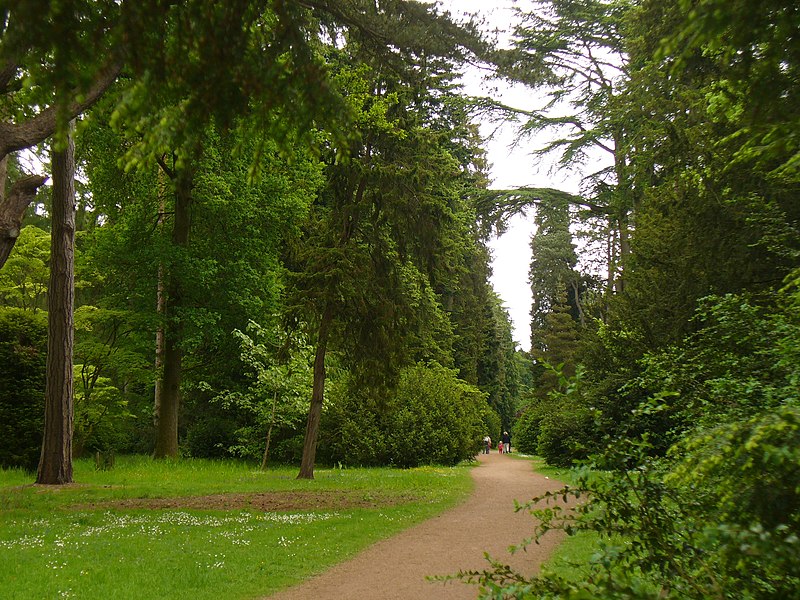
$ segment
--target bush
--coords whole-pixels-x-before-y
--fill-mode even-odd
[[[520,452],[540,455],[549,465],[561,467],[570,466],[575,462],[586,458],[596,433],[595,426],[596,415],[589,405],[584,384],[584,370],[580,365],[573,376],[567,376],[560,367],[547,366],[557,387],[548,392],[547,397],[534,401],[520,418],[515,431],[515,445]]]
[[[570,511],[529,506],[542,523],[533,539],[553,528],[572,533],[587,531],[599,534],[602,544],[578,577],[570,581],[546,571],[533,579],[500,567],[467,577],[494,593],[491,597],[701,600],[709,598],[800,599],[800,409],[797,392],[800,375],[800,342],[796,292],[791,295],[769,312],[738,296],[707,300],[703,313],[705,326],[687,338],[682,346],[640,361],[644,372],[625,392],[648,390],[650,399],[640,403],[614,431],[628,433],[608,438],[606,449],[591,456],[592,463],[575,475],[577,484],[534,501],[576,496],[582,500]],[[540,446],[559,457],[581,446],[563,443],[586,425],[590,411],[585,388],[580,396],[568,388],[555,394],[541,423]],[[664,435],[677,438],[663,454]],[[663,428],[672,422],[678,431]]]
[[[525,409],[518,419],[514,427],[514,446],[518,452],[532,455],[537,454],[538,450],[539,435],[541,419],[541,410],[539,406],[535,405],[531,405]]]
[[[481,439],[487,434],[491,437],[492,441],[496,444],[499,439],[499,436],[502,429],[502,420],[498,413],[488,404],[482,407],[483,433]]]
[[[182,445],[189,456],[197,458],[225,458],[230,456],[228,448],[235,442],[236,424],[231,420],[215,413],[214,418],[202,418],[195,420],[187,430]]]
[[[598,458],[603,470],[582,469],[575,474],[576,484],[532,500],[528,507],[542,523],[533,534],[535,540],[552,528],[572,534],[589,531],[599,534],[602,543],[576,579],[566,579],[546,570],[534,577],[511,572],[500,565],[491,570],[467,575],[463,578],[483,585],[496,598],[558,598],[704,600],[711,598],[746,598],[754,600],[800,599],[800,489],[800,407],[789,404],[740,422],[722,424],[710,430],[692,434],[673,448],[669,459],[653,459],[647,440],[619,440]],[[571,495],[580,500],[571,511],[552,505]]]
[[[574,462],[585,459],[588,455],[587,440],[591,438],[594,421],[591,411],[581,404],[570,402],[568,398],[563,398],[561,402],[557,401],[544,405],[540,417],[540,422],[537,452],[549,465],[561,467],[572,466]]]
[[[473,458],[481,450],[481,440],[490,427],[500,429],[499,417],[488,407],[485,395],[476,388],[458,379],[454,371],[435,365],[426,366],[420,364],[404,370],[395,389],[371,396],[365,392],[346,394],[343,387],[334,397],[324,419],[320,459],[351,465],[391,465],[404,468],[428,464],[454,465],[463,460]]]
[[[36,469],[39,461],[44,424],[44,399],[46,375],[47,327],[45,316],[18,309],[0,308],[0,407],[0,465],[4,468],[19,467],[32,471]]]
[[[327,391],[328,400],[322,419],[320,438],[317,454],[317,460],[329,464],[341,463],[355,466],[379,466],[388,464],[387,437],[387,427],[386,420],[391,392],[384,390],[373,390],[357,389],[353,382],[345,378],[332,384]]]

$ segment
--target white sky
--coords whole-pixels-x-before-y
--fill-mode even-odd
[[[495,290],[501,298],[510,315],[514,329],[514,339],[523,350],[530,350],[530,312],[532,299],[528,277],[530,258],[530,237],[534,231],[532,211],[527,216],[519,215],[510,221],[507,233],[491,241],[493,274],[491,281]],[[531,152],[544,144],[545,140],[537,141],[527,140],[518,145],[514,144],[516,127],[510,123],[499,128],[496,123],[481,123],[481,132],[484,137],[490,137],[486,147],[490,164],[491,187],[495,189],[508,189],[518,187],[551,187],[577,193],[579,185],[579,175],[552,171],[553,162],[531,156]],[[476,69],[467,72],[463,82],[465,91],[468,95],[490,95],[508,105],[526,109],[534,108],[536,98],[528,88],[495,82],[489,86],[481,84],[481,75]],[[492,27],[507,29],[512,20],[511,6],[525,4],[512,0],[444,0],[441,5],[451,12],[456,19],[464,12],[479,12],[487,17]]]

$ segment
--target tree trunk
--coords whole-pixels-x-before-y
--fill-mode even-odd
[[[154,429],[158,429],[161,399],[163,391],[164,340],[165,336],[164,323],[166,311],[165,302],[165,271],[163,261],[159,261],[157,279],[157,302],[156,309],[159,322],[156,332],[155,363],[155,374],[153,421]],[[166,176],[163,170],[158,169],[158,177],[159,213],[157,223],[160,232],[162,228],[166,210],[165,201],[167,190]]]
[[[330,327],[333,320],[333,305],[329,302],[325,309],[321,320],[313,369],[313,379],[311,403],[308,416],[300,471],[297,477],[299,479],[313,479],[317,443],[324,396],[324,388],[326,375],[325,368],[325,358]]]
[[[178,456],[178,419],[181,399],[180,392],[182,373],[182,349],[183,325],[181,320],[176,314],[176,309],[182,306],[183,296],[182,276],[173,269],[168,275],[167,296],[165,303],[165,310],[167,318],[164,343],[163,384],[159,409],[154,458],[173,458]],[[172,238],[173,245],[180,248],[188,247],[191,224],[191,213],[193,174],[191,168],[179,172],[176,177],[175,210]]]
[[[631,250],[630,246],[629,227],[629,216],[627,211],[623,211],[618,218],[619,230],[619,273],[615,282],[615,291],[619,294],[625,290],[625,276]]]
[[[75,237],[74,146],[72,135],[68,132],[66,149],[52,152],[53,186],[51,239],[51,257],[48,304],[48,348],[46,372],[45,427],[37,480],[41,484],[63,484],[72,482],[73,475],[72,462],[73,405],[74,281],[74,241]]]
[[[273,398],[273,402],[271,412],[271,416],[266,438],[265,450],[263,456],[261,466],[261,471],[265,470],[268,462],[272,430],[274,425],[278,394],[278,389],[276,388]]]

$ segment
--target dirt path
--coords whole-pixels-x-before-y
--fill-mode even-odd
[[[531,545],[526,552],[509,555],[507,548],[530,535],[533,529],[533,518],[523,511],[514,513],[514,499],[523,502],[548,490],[558,489],[558,483],[533,472],[530,462],[495,453],[480,456],[480,465],[471,472],[475,481],[475,492],[465,503],[437,517],[424,522],[393,537],[374,544],[353,558],[304,583],[272,596],[270,600],[415,600],[432,597],[440,600],[477,598],[477,588],[457,581],[444,583],[426,581],[425,576],[454,574],[461,570],[482,570],[488,567],[483,555],[484,551],[525,573],[533,573],[561,539],[553,532],[549,533],[540,545]]]

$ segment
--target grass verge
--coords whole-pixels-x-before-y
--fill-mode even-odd
[[[407,470],[377,469],[317,470],[315,481],[296,480],[294,467],[261,472],[247,464],[230,461],[186,460],[156,463],[145,457],[121,457],[111,471],[95,471],[92,461],[75,461],[75,485],[52,487],[30,485],[31,475],[15,471],[0,471],[0,548],[4,559],[0,565],[0,588],[4,599],[55,598],[84,598],[149,599],[180,598],[225,600],[263,596],[305,579],[353,555],[364,547],[443,511],[464,499],[472,488],[468,465],[453,468],[431,467]],[[174,508],[153,510],[137,508],[127,509],[113,503],[142,498],[176,498],[234,493],[241,494],[266,492],[296,493],[308,505],[310,497],[337,492],[369,501],[369,507],[320,509],[304,504],[278,513],[251,509],[209,510]]]
[[[586,568],[592,558],[599,550],[601,541],[600,536],[593,532],[579,532],[573,535],[566,536],[553,553],[540,567],[544,571],[556,574],[570,581],[584,580],[588,572]],[[533,470],[545,476],[569,485],[575,485],[574,471],[569,468],[554,467],[546,464],[540,457],[512,454],[518,458],[531,461]]]

